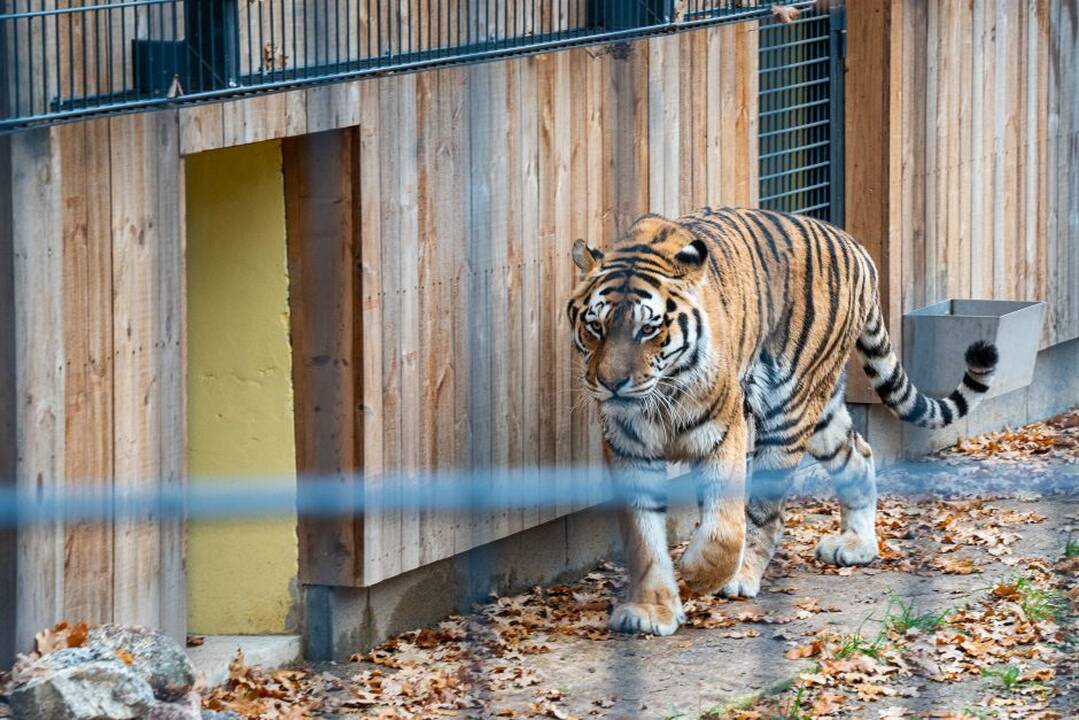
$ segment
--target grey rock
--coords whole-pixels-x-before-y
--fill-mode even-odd
[[[157,698],[166,701],[178,700],[192,690],[196,679],[196,670],[182,647],[166,635],[146,628],[107,624],[95,628],[88,634],[86,646],[107,655],[114,655],[121,650],[132,657],[131,668],[148,682]]]
[[[242,720],[241,716],[233,712],[229,711],[224,712],[209,710],[202,710],[202,720]]]
[[[155,703],[152,689],[148,683],[118,658],[99,658],[90,648],[76,648],[56,652],[39,659],[23,673],[20,679],[9,692],[11,706],[16,720],[134,720],[144,717]]]
[[[170,702],[158,701],[150,711],[145,720],[202,720],[203,716],[201,708],[200,698],[197,693],[192,692],[175,701]]]

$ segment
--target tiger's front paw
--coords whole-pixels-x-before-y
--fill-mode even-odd
[[[703,595],[717,592],[734,574],[740,561],[741,543],[736,548],[727,546],[715,540],[701,540],[694,538],[682,556],[680,563],[680,571],[688,587],[694,592]]]
[[[610,629],[616,632],[634,634],[642,633],[663,636],[672,635],[685,620],[685,616],[680,604],[673,608],[655,604],[633,603],[625,603],[617,606],[612,613],[609,623]]]
[[[820,561],[837,566],[865,565],[873,561],[877,556],[878,548],[876,536],[863,537],[849,530],[841,534],[824,536],[818,544],[816,550],[816,556]]]
[[[747,569],[743,566],[735,576],[723,586],[719,592],[720,595],[727,598],[753,598],[757,596],[760,590],[761,578],[759,574]]]

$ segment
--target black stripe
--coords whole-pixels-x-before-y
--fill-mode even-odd
[[[619,459],[635,462],[644,463],[656,463],[666,461],[661,457],[649,457],[625,452],[616,447],[612,444],[608,444],[612,453],[616,455]]]
[[[842,446],[848,449],[848,452],[842,463],[839,468],[831,472],[836,474],[840,474],[847,468],[854,453],[853,446],[849,443]]]
[[[828,412],[818,421],[814,427],[814,433],[818,433],[827,427],[830,423],[833,418],[833,412]]]
[[[881,385],[876,388],[877,394],[889,404],[893,403],[888,399],[899,387],[904,375],[901,365],[897,362],[892,373]]]
[[[615,423],[621,432],[632,441],[643,446],[643,442],[632,426],[627,424],[621,417],[615,417]]]
[[[725,400],[729,393],[725,386],[722,392],[718,394],[716,398],[713,402],[701,415],[689,422],[678,426],[676,429],[676,435],[684,434],[698,428],[713,418],[719,405]]]
[[[943,425],[950,425],[953,419],[953,415],[950,407],[948,407],[946,403],[938,401],[936,404],[939,409],[941,414]]]
[[[647,244],[636,244],[628,246],[618,246],[613,249],[610,254],[613,259],[617,260],[621,260],[623,254],[641,253],[655,256],[667,260],[666,256]]]
[[[746,510],[746,514],[749,520],[757,527],[764,527],[778,520],[780,516],[780,508],[773,507],[769,512],[761,514],[755,511],[756,510],[752,505],[747,505]]]
[[[918,425],[923,421],[929,409],[930,404],[926,396],[919,392],[914,405],[911,410],[900,417],[901,420]]]
[[[886,338],[882,338],[881,342],[873,346],[868,346],[863,342],[860,336],[856,342],[857,349],[866,357],[872,359],[878,359],[887,356],[890,350],[890,346]]]
[[[967,402],[958,389],[952,392],[948,397],[955,403],[957,411],[957,416],[960,418],[964,417],[969,411],[969,407]]]
[[[833,451],[820,455],[811,453],[814,458],[815,459],[820,462],[829,462],[835,459],[843,448],[847,446],[845,443],[840,443]]]
[[[962,384],[972,391],[979,393],[985,393],[989,390],[989,386],[972,377],[968,371],[963,377]]]

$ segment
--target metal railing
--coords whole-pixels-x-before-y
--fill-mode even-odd
[[[833,12],[818,13],[807,11],[793,23],[763,22],[759,35],[759,205],[764,208],[807,214],[842,226],[844,217],[843,198],[843,59],[845,44],[845,12],[838,8]]]
[[[350,79],[377,73],[396,72],[623,39],[699,25],[768,16],[772,9],[769,0],[0,0],[0,132],[72,119]]]

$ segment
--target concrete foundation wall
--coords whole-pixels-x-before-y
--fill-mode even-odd
[[[452,614],[464,612],[493,594],[514,593],[539,584],[581,576],[602,559],[618,557],[619,545],[616,514],[605,506],[578,512],[365,588],[353,588],[313,585],[305,587],[305,657],[314,660],[345,659],[352,653],[369,648],[398,633],[437,622]]]

